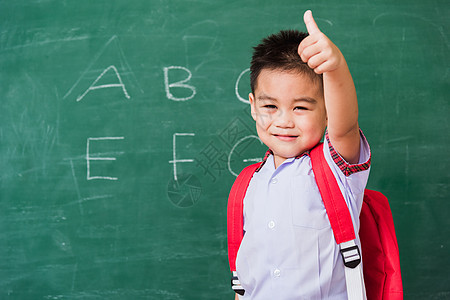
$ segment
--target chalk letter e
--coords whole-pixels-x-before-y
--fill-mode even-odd
[[[116,177],[100,176],[91,176],[90,167],[90,161],[100,160],[109,161],[114,161],[117,159],[114,157],[91,157],[90,154],[90,142],[92,141],[107,140],[122,140],[125,138],[123,137],[100,137],[96,138],[88,138],[87,141],[86,155],[87,167],[87,180],[99,179],[108,180],[118,180],[118,178]]]
[[[195,134],[193,133],[174,133],[173,136],[173,160],[171,160],[168,162],[173,164],[174,178],[175,182],[176,181],[178,180],[177,171],[177,163],[186,163],[195,161],[192,159],[177,159],[176,150],[176,137],[179,136],[195,136]]]

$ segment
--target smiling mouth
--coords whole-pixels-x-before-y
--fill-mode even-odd
[[[279,135],[275,134],[274,136],[280,140],[285,141],[291,141],[295,140],[298,136],[288,135]]]

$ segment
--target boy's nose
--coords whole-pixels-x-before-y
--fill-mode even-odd
[[[274,121],[274,125],[281,128],[292,128],[294,125],[294,123],[289,113],[279,111]]]

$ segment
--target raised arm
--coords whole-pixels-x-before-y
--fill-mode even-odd
[[[336,45],[334,45],[328,37],[320,31],[312,15],[311,11],[307,10],[304,15],[304,19],[309,35],[299,45],[298,52],[303,61],[307,63],[317,74],[323,74],[324,95],[328,121],[328,133],[331,143],[339,154],[347,161],[352,164],[357,163],[359,159],[360,139],[358,120],[358,106],[356,92],[352,77],[344,57]]]

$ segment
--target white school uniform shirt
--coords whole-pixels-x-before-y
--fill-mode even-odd
[[[258,300],[323,299],[347,299],[344,265],[337,245],[335,241],[329,220],[315,180],[309,155],[287,159],[275,170],[273,155],[269,155],[261,169],[255,173],[249,184],[244,201],[244,236],[239,249],[236,262],[237,274],[245,293],[240,299],[245,300],[254,299]],[[324,141],[324,155],[336,179],[346,201],[357,233],[359,229],[359,216],[370,167],[370,151],[368,143],[361,132],[360,159],[358,165],[350,165],[341,158],[330,144],[327,135]],[[360,241],[356,233],[358,246]]]

